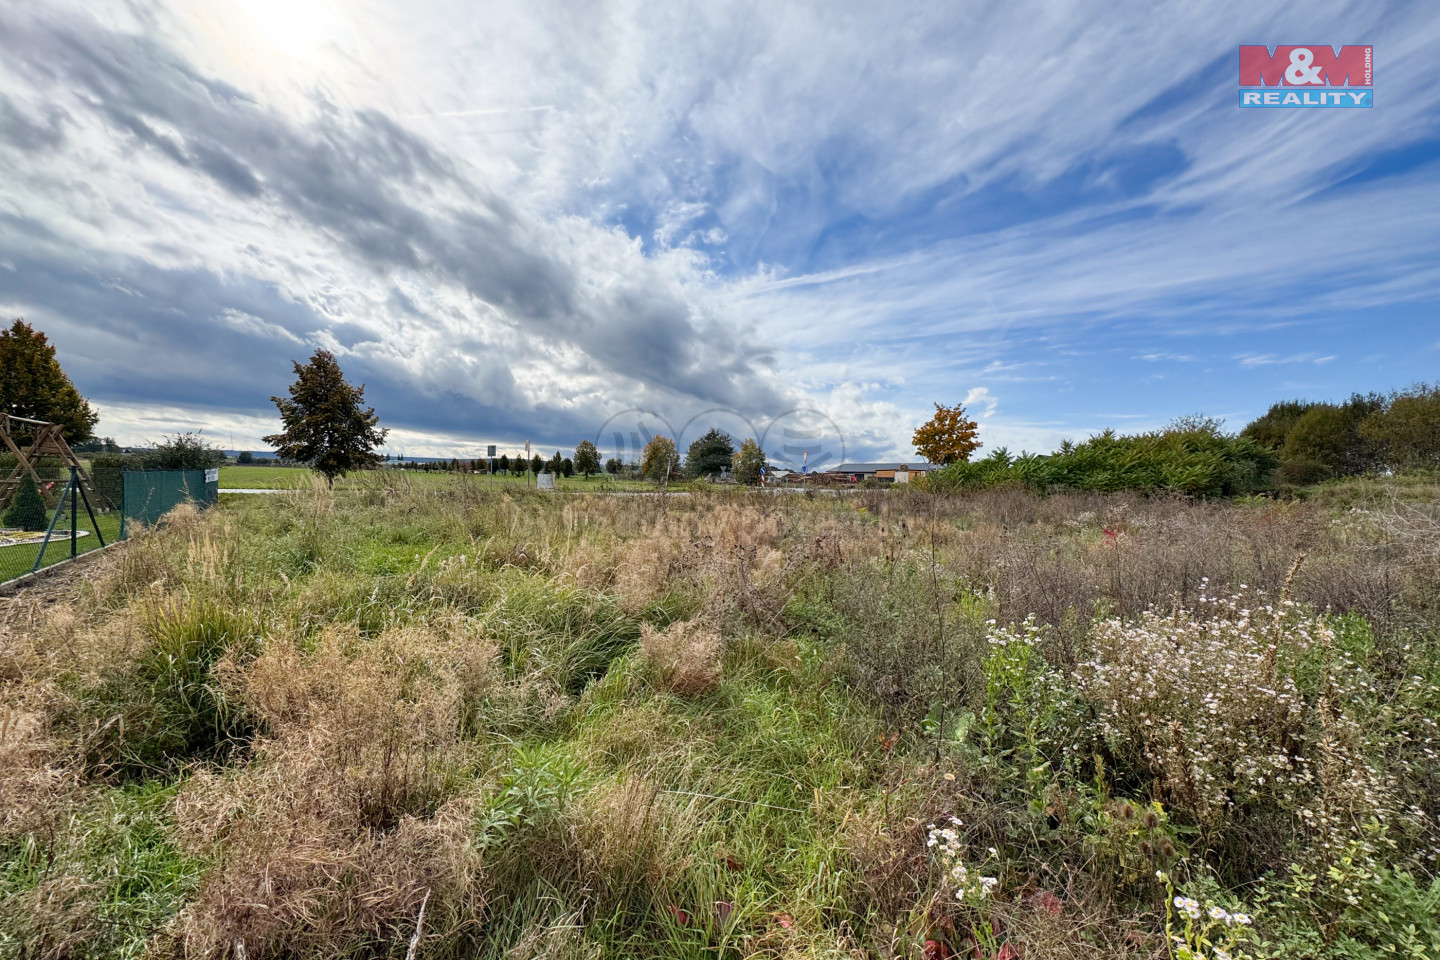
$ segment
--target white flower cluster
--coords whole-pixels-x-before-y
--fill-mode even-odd
[[[1079,668],[1077,681],[1084,696],[1096,706],[1103,733],[1121,754],[1128,753],[1156,772],[1169,802],[1205,823],[1225,818],[1231,805],[1259,797],[1290,810],[1315,837],[1342,830],[1346,815],[1359,804],[1370,808],[1388,792],[1378,774],[1365,763],[1362,732],[1342,709],[1368,688],[1367,678],[1336,648],[1334,632],[1322,618],[1308,616],[1288,600],[1270,603],[1242,592],[1226,598],[1202,596],[1198,610],[1149,611],[1137,621],[1103,620],[1092,628],[1093,657]],[[1307,659],[1329,661],[1328,688],[1318,704],[1307,703],[1296,682],[1297,668]]]
[[[1173,903],[1176,909],[1186,914],[1192,919],[1198,919],[1202,913],[1200,905],[1195,899],[1189,897],[1177,896],[1173,898]]]
[[[1222,923],[1227,926],[1249,926],[1252,922],[1251,916],[1244,913],[1231,913],[1216,904],[1202,911],[1202,906],[1196,899],[1184,896],[1175,896],[1172,901],[1177,910],[1183,913],[1193,920],[1200,918],[1203,912],[1212,920]]]
[[[1171,941],[1176,947],[1175,955],[1189,957],[1195,960],[1232,960],[1232,953],[1247,934],[1246,930],[1252,923],[1251,916],[1241,912],[1231,912],[1217,905],[1204,906],[1192,897],[1176,895],[1171,902],[1183,921],[1183,927],[1178,932],[1166,921]],[[1163,879],[1169,880],[1162,874],[1156,874]]]
[[[953,890],[955,898],[978,900],[991,895],[998,885],[998,878],[974,873],[965,865],[959,831],[963,824],[961,819],[950,817],[948,826],[931,824],[928,829],[927,846],[933,850],[937,861],[944,871],[946,885]],[[992,846],[990,852],[993,857],[996,852]]]

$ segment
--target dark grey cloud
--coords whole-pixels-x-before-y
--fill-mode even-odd
[[[0,286],[6,297],[46,303],[43,326],[62,350],[67,369],[82,393],[124,403],[185,406],[198,411],[269,413],[268,398],[282,393],[293,378],[291,361],[304,359],[315,347],[288,339],[268,340],[215,321],[229,311],[263,319],[302,340],[325,328],[326,320],[306,306],[286,300],[272,286],[244,278],[226,278],[204,270],[164,270],[142,262],[96,261],[83,265],[26,257],[7,248]],[[386,426],[475,436],[493,441],[587,437],[604,418],[599,410],[530,407],[503,363],[465,372],[444,369],[445,357],[430,377],[415,379],[387,360],[353,352],[341,357],[348,379],[366,384],[368,402],[377,408]],[[38,236],[44,229],[0,216],[3,233],[29,231]],[[467,393],[443,386],[446,379],[469,383],[480,389]],[[349,350],[364,346],[359,338],[350,338]]]
[[[204,75],[159,42],[147,36],[114,32],[88,20],[55,20],[0,10],[0,45],[14,54],[10,68],[46,85],[53,94],[67,89],[133,149],[152,151],[184,169],[205,176],[239,199],[274,206],[352,251],[378,275],[394,270],[426,272],[462,286],[526,335],[573,345],[599,370],[707,402],[755,408],[781,402],[757,376],[755,361],[762,356],[724,325],[705,319],[673,288],[632,279],[600,294],[584,288],[583,267],[555,256],[540,235],[545,228],[471,180],[453,160],[382,113],[372,110],[349,111],[321,101],[313,119],[301,124],[265,106],[245,92]],[[59,135],[61,119],[52,118],[47,126],[15,127],[30,142]]]

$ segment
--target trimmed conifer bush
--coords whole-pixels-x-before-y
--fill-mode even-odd
[[[27,473],[22,475],[19,487],[3,518],[5,526],[26,531],[40,531],[45,529],[48,523],[48,509],[36,486],[32,477]]]

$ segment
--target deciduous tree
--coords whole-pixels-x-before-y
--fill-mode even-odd
[[[744,484],[759,484],[763,476],[763,468],[765,464],[765,454],[756,441],[749,437],[742,442],[741,448],[732,455],[732,475],[737,482]]]
[[[1265,414],[1250,423],[1241,431],[1241,435],[1251,438],[1271,450],[1277,452],[1283,448],[1290,432],[1301,417],[1315,404],[1309,401],[1291,400],[1274,403]]]
[[[1356,394],[1343,405],[1324,403],[1313,404],[1296,421],[1288,433],[1281,452],[1282,472],[1293,479],[1301,470],[1301,465],[1319,464],[1329,475],[1353,475],[1375,466],[1375,458],[1359,430],[1360,423],[1383,407],[1382,398]]]
[[[598,451],[592,441],[582,440],[576,447],[573,458],[574,470],[579,473],[587,479],[592,474],[601,472],[600,461]]]
[[[1360,435],[1390,470],[1433,469],[1440,466],[1440,387],[1421,384],[1391,397],[1386,409],[1372,414],[1360,423]]]
[[[56,358],[56,350],[44,334],[17,317],[9,329],[0,331],[0,412],[26,418],[62,424],[62,434],[68,443],[75,444],[90,438],[99,417],[73,385]]]
[[[661,484],[668,482],[678,471],[679,459],[674,441],[662,435],[657,435],[647,443],[642,453],[641,470],[642,476]]]
[[[282,458],[308,464],[323,475],[332,486],[335,478],[351,471],[374,466],[382,459],[373,450],[384,441],[388,431],[377,427],[378,417],[373,408],[363,408],[364,385],[356,387],[346,382],[334,356],[324,349],[315,351],[308,364],[294,363],[297,380],[289,389],[289,397],[271,397],[280,412],[285,432],[262,438],[274,446]]]
[[[225,452],[208,444],[199,432],[184,432],[165,437],[164,441],[133,455],[131,459],[132,468],[151,470],[188,470],[205,469],[222,465],[225,461]]]
[[[977,439],[978,423],[967,418],[965,408],[960,404],[950,407],[935,403],[936,412],[932,419],[915,431],[912,441],[917,451],[931,463],[946,464],[968,461],[972,453],[982,445]]]

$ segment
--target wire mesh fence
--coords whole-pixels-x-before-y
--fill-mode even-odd
[[[0,581],[9,581],[100,548],[117,540],[121,534],[121,512],[110,508],[107,503],[96,503],[77,469],[72,468],[62,484],[58,478],[41,477],[40,483],[28,482],[12,496],[7,509],[0,519]]]
[[[0,516],[0,583],[6,583],[123,540],[138,527],[154,525],[167,512],[184,501],[207,507],[218,500],[218,470],[126,471],[119,475],[118,496],[99,493],[78,468],[70,468],[67,477],[51,477],[41,470],[38,482],[26,483],[11,496]]]

